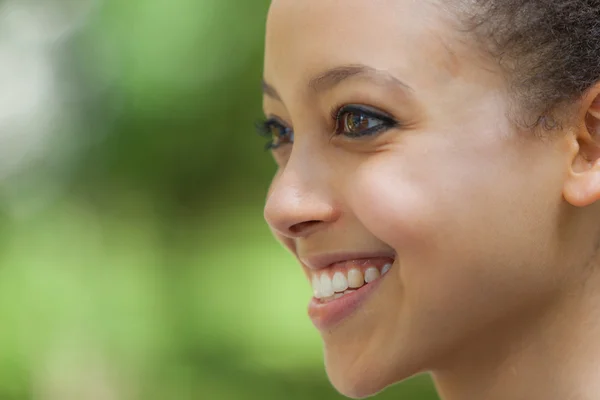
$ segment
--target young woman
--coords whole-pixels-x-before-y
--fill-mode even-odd
[[[443,400],[600,399],[600,101],[600,0],[273,0],[268,17],[263,89],[266,120],[261,126],[278,167],[266,200],[265,217],[278,240],[298,259],[314,292],[308,312],[323,339],[327,373],[332,383],[341,393],[354,398],[366,397],[418,373],[430,372]]]

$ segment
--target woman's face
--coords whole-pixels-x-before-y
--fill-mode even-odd
[[[277,238],[295,254],[315,292],[308,311],[323,338],[327,372],[336,389],[351,397],[371,395],[388,385],[422,371],[438,367],[458,352],[465,354],[473,343],[482,343],[539,310],[556,294],[563,270],[559,267],[576,251],[564,247],[559,228],[564,212],[562,187],[568,160],[563,140],[541,140],[514,128],[508,117],[510,103],[502,75],[475,50],[475,45],[459,34],[457,18],[431,0],[273,0],[268,19],[264,73],[264,113],[270,121],[265,128],[275,133],[273,154],[278,166],[266,202],[265,217]],[[389,271],[377,278],[390,263]]]

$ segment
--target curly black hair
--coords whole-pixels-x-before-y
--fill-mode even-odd
[[[546,130],[562,126],[559,110],[577,102],[595,83],[600,82],[600,0],[466,0],[469,12],[461,18],[465,23],[468,32],[473,34],[486,53],[497,61],[508,80],[511,93],[522,111],[518,122],[532,128],[542,125]]]

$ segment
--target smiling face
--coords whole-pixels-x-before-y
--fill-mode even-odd
[[[266,201],[265,216],[276,237],[297,256],[316,293],[308,310],[324,341],[327,373],[337,390],[351,397],[371,395],[390,384],[440,365],[457,351],[468,352],[468,343],[481,342],[515,326],[555,299],[567,265],[577,264],[577,250],[561,239],[568,226],[562,192],[568,158],[562,140],[541,140],[514,127],[507,116],[510,103],[502,76],[459,33],[454,15],[430,1],[392,0],[354,0],[274,0],[268,17],[264,74],[266,130],[274,135],[273,152],[278,168]],[[370,283],[350,284],[353,275],[371,274]]]

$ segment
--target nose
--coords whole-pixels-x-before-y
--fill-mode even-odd
[[[339,216],[336,208],[332,199],[331,189],[324,178],[323,170],[319,172],[314,160],[307,159],[301,160],[292,156],[285,167],[277,174],[272,183],[264,210],[264,217],[272,230],[288,238],[297,238],[306,237],[334,222]]]

